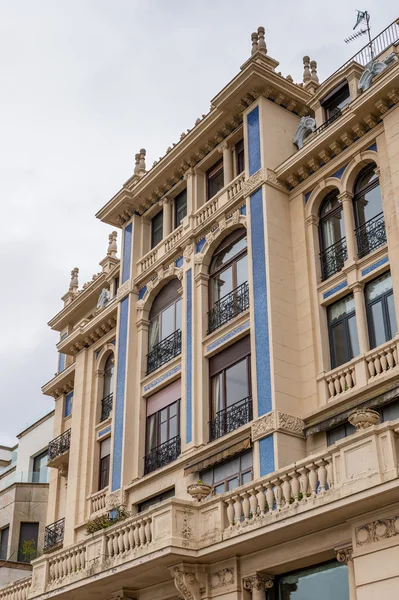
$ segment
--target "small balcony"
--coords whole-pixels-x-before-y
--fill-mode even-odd
[[[151,451],[148,455],[144,457],[145,464],[144,467],[145,474],[150,473],[169,464],[177,459],[181,452],[181,440],[180,436],[176,436],[151,450]]]
[[[113,393],[110,394],[101,400],[101,411],[100,422],[101,422],[107,419],[110,415],[112,411],[113,403]]]
[[[181,330],[178,329],[173,333],[154,346],[147,356],[147,374],[151,373],[180,354],[181,352]]]
[[[384,217],[383,213],[380,213],[359,227],[355,230],[357,242],[359,259],[369,254],[386,243],[386,231]]]
[[[45,527],[44,542],[44,552],[47,552],[62,545],[64,538],[64,533],[65,519],[63,518]]]
[[[320,254],[322,282],[324,281],[342,269],[348,256],[346,238],[342,238],[342,239],[321,252]]]
[[[68,462],[68,458],[70,446],[71,434],[71,428],[50,442],[48,448],[48,466],[57,468]]]
[[[244,311],[249,308],[249,292],[248,283],[246,282],[236,288],[231,292],[220,299],[208,313],[208,329],[207,333],[209,334],[216,330]]]
[[[331,124],[337,120],[342,114],[342,113],[341,109],[337,108],[336,108],[328,119],[321,124],[315,131],[315,135],[319,134],[323,131]]]
[[[253,417],[252,396],[249,396],[218,412],[215,418],[209,422],[210,435],[210,442],[225,435],[233,431],[251,421]]]

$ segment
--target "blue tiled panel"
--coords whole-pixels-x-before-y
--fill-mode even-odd
[[[201,252],[202,249],[205,244],[206,240],[206,238],[204,237],[197,241],[196,246],[196,253]]]
[[[313,190],[309,191],[309,192],[305,194],[304,199],[305,197],[305,205],[308,202],[309,198],[312,193]]]
[[[347,164],[346,164],[338,170],[333,174],[330,176],[336,178],[341,179],[344,172],[347,166]]]
[[[243,205],[239,210],[241,215],[245,215],[247,214],[246,205]]]
[[[107,434],[111,432],[111,426],[108,427],[98,432],[98,438],[102,437]]]
[[[146,285],[145,287],[144,285],[143,287],[139,289],[139,293],[138,296],[139,300],[143,298],[145,296],[147,289]]]
[[[182,268],[183,262],[183,258],[182,256],[178,258],[175,262],[176,267],[180,268],[181,266]]]
[[[260,475],[261,477],[273,472],[275,469],[274,456],[273,435],[269,435],[259,441],[260,461]]]
[[[377,146],[375,142],[371,145],[371,146],[367,148],[367,150],[371,150],[377,152]]]
[[[154,380],[150,383],[144,387],[144,392],[146,392],[152,389],[167,379],[171,377],[182,370],[180,365],[164,374],[160,377]]]
[[[270,357],[268,323],[268,300],[267,295],[264,226],[262,190],[258,189],[250,198],[251,239],[254,305],[254,326],[256,357],[258,412],[259,416],[272,410],[270,370]]]
[[[192,440],[192,271],[190,268],[186,274],[186,352],[186,443],[190,443]]]
[[[125,228],[124,237],[123,257],[122,276],[122,284],[127,281],[130,277],[131,263],[132,237],[132,222]]]
[[[68,393],[65,398],[64,409],[64,417],[66,417],[70,416],[72,412],[73,398],[73,392]]]
[[[370,265],[361,271],[361,275],[364,276],[383,265],[387,263],[388,263],[388,257],[385,257],[374,263],[371,265]]]
[[[124,417],[125,384],[126,374],[127,336],[128,328],[129,306],[129,295],[120,302],[120,318],[119,329],[118,350],[117,371],[116,394],[114,425],[113,454],[112,483],[112,491],[119,489],[121,485],[122,451],[123,443]]]
[[[259,123],[259,108],[258,106],[247,115],[248,134],[248,153],[249,175],[251,176],[261,168],[260,134]]]
[[[339,291],[343,289],[348,285],[347,281],[344,281],[334,287],[323,293],[323,299],[325,299],[331,296]]]
[[[206,347],[206,352],[210,352],[212,350],[216,348],[228,340],[237,335],[241,332],[249,328],[250,324],[249,320],[238,327],[234,329],[227,334],[223,336],[216,340]]]

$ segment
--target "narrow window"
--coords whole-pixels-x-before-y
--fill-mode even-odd
[[[391,276],[390,271],[367,284],[365,292],[366,298],[368,326],[371,349],[378,346],[393,338],[397,332],[397,325]]]
[[[348,422],[341,425],[335,427],[327,431],[327,444],[328,446],[332,445],[339,440],[344,438],[356,432],[356,428]]]
[[[154,248],[163,238],[163,211],[161,211],[151,219],[151,248]]]
[[[174,204],[174,227],[176,228],[179,226],[183,219],[187,214],[187,190],[185,189],[179,194],[175,197]]]
[[[21,522],[20,527],[20,531],[18,549],[18,562],[28,563],[36,557],[37,553],[38,533],[39,527],[39,523],[25,522]]]
[[[237,175],[238,175],[244,171],[245,167],[244,141],[240,140],[236,145],[235,147],[236,159],[236,169]]]
[[[376,167],[375,163],[372,163],[359,173],[354,188],[354,197],[353,202],[356,227],[356,234],[358,249],[358,254],[360,258],[368,254],[386,243],[386,232],[383,212],[382,207],[382,200],[379,179],[375,171]]]
[[[7,558],[8,550],[9,530],[9,526],[7,526],[0,530],[0,559],[2,560],[6,560]]]
[[[320,208],[319,234],[320,242],[320,253],[322,280],[325,280],[342,269],[347,258],[347,250],[343,215],[342,202],[338,199],[339,190],[333,190],[325,198]]]
[[[73,392],[69,392],[65,397],[64,408],[64,418],[69,417],[72,413],[73,396]]]
[[[223,161],[223,159],[221,159],[208,171],[206,175],[207,183],[207,200],[211,199],[214,196],[224,187]]]
[[[150,373],[181,353],[182,302],[179,293],[181,286],[180,281],[176,278],[169,282],[159,293],[152,304],[149,316],[149,340],[148,338],[149,352],[147,358],[147,372]]]
[[[331,359],[331,367],[334,368],[349,361],[359,354],[359,350],[357,330],[354,300],[353,295],[351,294],[328,307],[328,319]]]
[[[47,465],[48,457],[48,450],[46,449],[45,451],[35,457],[34,456],[33,465],[32,482],[37,483],[48,483],[48,469]]]
[[[326,122],[329,123],[333,122],[336,119],[342,114],[342,108],[347,105],[350,101],[350,96],[349,87],[347,81],[344,81],[336,88],[331,92],[323,99],[321,100],[321,104],[324,109],[325,113]]]
[[[104,370],[104,375],[103,390],[101,402],[101,412],[100,421],[106,420],[110,415],[112,410],[113,402],[113,391],[114,369],[114,355],[111,353],[108,357],[105,363]]]
[[[100,453],[99,476],[99,490],[101,490],[108,486],[109,482],[110,464],[110,457],[111,441],[110,437],[100,443]]]

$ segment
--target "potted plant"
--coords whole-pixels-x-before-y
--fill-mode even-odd
[[[348,419],[351,424],[356,427],[358,431],[365,429],[373,425],[377,424],[380,419],[380,415],[377,411],[367,408],[363,409],[361,408],[356,410],[350,414]]]
[[[188,494],[189,494],[199,502],[208,496],[209,496],[212,490],[212,487],[204,483],[199,479],[196,483],[189,485],[187,489]]]

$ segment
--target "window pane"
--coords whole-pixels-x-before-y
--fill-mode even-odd
[[[68,393],[65,398],[64,409],[64,417],[66,417],[70,416],[72,412],[73,396],[73,392]]]
[[[232,266],[231,266],[220,273],[213,279],[214,293],[214,302],[218,301],[223,297],[232,291],[233,287],[232,270]]]
[[[48,478],[47,476],[48,472],[47,464],[48,456],[47,450],[39,456],[34,457],[33,468],[32,481],[39,483],[46,483]]]
[[[385,333],[382,303],[381,301],[375,303],[370,307],[371,315],[371,325],[375,343],[375,347],[387,341]]]
[[[220,267],[228,262],[241,252],[247,247],[247,240],[246,236],[244,236],[228,247],[224,250],[220,251],[217,255],[211,269],[212,272],[216,271]]]
[[[376,299],[380,296],[392,289],[392,283],[390,271],[382,276],[372,281],[367,285],[366,290],[366,296],[368,303]]]
[[[281,577],[279,584],[279,599],[300,600],[320,600],[321,596],[324,600],[349,600],[349,589],[347,565],[336,562],[323,565]],[[322,596],[320,594],[322,589]]]
[[[178,420],[177,415],[171,418],[169,422],[169,439],[171,439],[177,436],[178,434]]]
[[[177,401],[169,406],[169,413],[170,417],[176,416],[177,414]]]
[[[224,391],[223,386],[223,377],[222,372],[212,378],[212,408],[213,412],[212,416],[213,416],[225,407]]]
[[[175,199],[174,203],[175,213],[175,227],[179,226],[182,220],[187,214],[187,190],[182,191]]]
[[[158,315],[157,317],[156,317],[150,321],[149,328],[149,350],[150,350],[160,341],[159,337],[160,337],[159,325],[160,319]]]
[[[252,481],[252,474],[249,470],[249,472],[243,474],[241,478],[241,484],[243,485]]]
[[[392,294],[387,297],[387,303],[389,322],[390,327],[391,339],[396,335],[397,331],[397,325],[395,308],[394,303],[394,298],[393,294]]]
[[[200,475],[200,478],[203,482],[204,483],[208,485],[213,485],[213,469],[210,469],[210,470],[202,472]]]
[[[104,458],[106,456],[110,454],[111,446],[111,437],[108,437],[107,439],[100,443],[100,458]]]
[[[248,281],[248,257],[246,253],[241,259],[237,261],[236,265],[237,271],[237,287],[244,283]]]
[[[333,324],[352,312],[356,311],[355,310],[354,298],[353,295],[350,295],[331,305],[328,310],[329,316],[329,320],[330,324]]]
[[[148,455],[150,451],[158,445],[157,442],[156,418],[156,413],[147,418],[147,431],[146,429],[147,436],[147,446],[146,452]]]
[[[229,491],[234,489],[240,485],[239,479],[240,478],[236,477],[232,479],[230,479],[227,483],[227,490]]]
[[[18,562],[28,563],[36,557],[39,523],[21,522],[20,527],[20,532],[18,550]]]
[[[221,494],[225,492],[225,483],[223,483],[216,485],[214,488],[214,495]]]
[[[163,423],[167,421],[168,419],[168,408],[167,408],[160,410],[160,422]]]
[[[355,315],[348,318],[349,342],[349,350],[350,354],[348,358],[350,359],[357,356],[360,352],[359,348],[357,328],[356,319]]]
[[[2,560],[6,560],[7,558],[8,549],[9,531],[9,526],[3,528],[0,532],[0,559]]]
[[[224,187],[224,179],[223,166],[213,175],[208,175],[208,199],[212,198],[215,195]]]
[[[217,482],[224,480],[239,473],[239,457],[236,457],[215,467],[214,472],[214,481]]]
[[[322,227],[323,249],[325,249],[336,243],[344,237],[345,237],[344,223],[343,216],[343,211],[340,211],[326,220],[322,221]]]
[[[327,432],[327,445],[329,446],[333,444],[337,441],[346,437],[346,435],[345,424],[335,427]]]
[[[151,248],[155,247],[162,239],[163,235],[163,211],[161,211],[152,219],[151,226]]]
[[[356,198],[356,203],[358,218],[358,226],[362,225],[368,221],[382,212],[382,203],[381,199],[380,186],[378,186],[366,193]]]
[[[382,422],[390,421],[395,420],[399,418],[399,401],[396,401],[387,406],[383,407],[381,410],[382,418]]]
[[[332,363],[333,368],[347,362],[346,353],[344,331],[344,323],[342,322],[332,328],[331,332],[333,352]]]
[[[252,468],[253,464],[253,460],[252,451],[245,453],[241,455],[241,471],[245,471],[248,469]]]
[[[162,444],[167,441],[168,441],[168,422],[166,421],[160,424],[160,438],[159,443]]]
[[[162,340],[172,334],[175,330],[175,305],[173,304],[164,310],[161,315],[161,338]]]
[[[247,359],[244,360],[234,365],[226,370],[226,405],[229,406],[247,397],[248,395]]]

